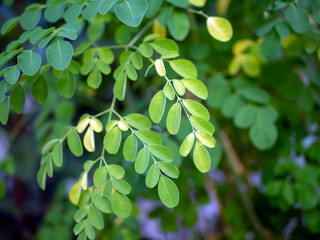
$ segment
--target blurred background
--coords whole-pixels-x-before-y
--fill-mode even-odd
[[[190,22],[190,32],[184,40],[178,43],[182,57],[189,59],[195,63],[199,72],[199,78],[209,87],[209,97],[206,104],[210,111],[216,130],[215,137],[217,141],[216,147],[209,151],[212,162],[212,170],[204,175],[197,171],[190,156],[183,159],[179,154],[179,147],[189,130],[188,121],[184,119],[178,135],[172,138],[165,130],[165,118],[160,123],[159,128],[165,144],[175,153],[174,164],[180,168],[180,177],[175,181],[180,191],[180,203],[175,209],[168,209],[159,201],[156,189],[146,189],[144,177],[133,172],[133,165],[123,160],[122,154],[110,156],[109,160],[120,164],[127,169],[126,180],[134,187],[129,197],[133,204],[132,216],[122,221],[111,214],[104,214],[105,228],[97,234],[97,239],[224,239],[228,240],[249,239],[320,239],[319,177],[320,143],[319,138],[320,100],[319,55],[316,51],[320,38],[318,24],[312,16],[312,9],[317,1],[312,1],[311,7],[301,1],[314,29],[313,33],[295,34],[291,29],[289,37],[281,38],[281,45],[274,59],[264,60],[261,55],[262,36],[267,35],[271,28],[268,24],[276,19],[283,19],[283,10],[269,9],[274,3],[282,4],[290,1],[244,0],[208,0],[203,10],[210,16],[222,15],[231,22],[235,35],[230,42],[222,43],[211,38],[206,29],[204,17],[187,12]],[[76,158],[66,148],[64,152],[64,163],[63,168],[55,169],[53,178],[48,178],[45,192],[39,188],[36,177],[40,165],[41,149],[48,140],[59,135],[64,126],[75,125],[83,113],[95,114],[106,109],[111,104],[113,80],[111,76],[104,76],[101,87],[96,91],[88,87],[85,80],[78,76],[75,96],[69,99],[62,97],[55,89],[56,78],[48,73],[47,78],[50,88],[47,101],[42,105],[36,102],[29,90],[27,94],[25,108],[22,114],[11,113],[8,124],[0,127],[0,239],[7,240],[64,240],[75,239],[72,230],[74,224],[73,215],[77,208],[68,200],[68,191],[77,180],[85,160],[97,158],[95,153]],[[144,75],[147,65],[139,73],[139,79],[131,85],[124,102],[117,102],[117,109],[124,114],[134,112],[147,113],[150,99],[163,85],[152,68],[146,79]],[[98,33],[97,42],[99,46],[128,43],[139,30],[112,20],[112,14],[103,17],[104,24],[96,29],[93,21],[89,22],[78,39],[72,43],[75,48],[86,39],[93,28]],[[258,108],[263,119],[273,119],[265,125],[254,125],[250,130],[235,120],[236,111],[246,104]],[[13,1],[7,0],[0,3],[0,24],[13,17],[22,14],[25,8],[36,1]],[[23,30],[19,27],[4,36],[0,36],[0,49],[2,53],[8,44],[19,37]],[[248,84],[254,91],[253,97],[240,97],[241,87]],[[39,24],[43,28],[52,26],[42,17]],[[240,64],[237,57],[240,53],[245,56],[245,62]],[[96,143],[102,145],[102,136],[97,135]],[[44,50],[36,48],[39,54],[44,57]],[[149,32],[160,31],[154,26]],[[117,58],[122,51],[114,50]],[[1,70],[14,63],[9,61]],[[142,25],[151,20],[146,17]]]

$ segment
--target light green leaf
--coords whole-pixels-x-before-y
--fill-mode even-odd
[[[197,78],[198,74],[197,70],[193,63],[190,61],[183,59],[178,59],[174,60],[171,60],[169,63],[172,68],[176,73],[185,78]]]
[[[57,142],[53,148],[52,152],[52,156],[53,162],[57,167],[61,167],[63,163],[63,155],[62,144],[59,140],[59,142]]]
[[[172,84],[167,83],[163,89],[163,92],[166,97],[170,100],[174,100],[175,98],[175,92],[172,86],[170,85]]]
[[[141,70],[143,66],[143,60],[140,53],[137,51],[133,53],[132,52],[131,60],[132,64],[137,70]]]
[[[181,96],[183,96],[185,94],[186,90],[186,89],[184,85],[181,80],[178,80],[174,79],[173,81],[173,85],[177,93]]]
[[[101,191],[99,189],[95,189],[93,192],[92,197],[92,202],[96,208],[102,212],[107,213],[111,213],[112,211],[111,205],[111,201],[105,196],[101,196]]]
[[[194,116],[193,116],[189,118],[193,127],[199,131],[202,131],[207,133],[211,135],[215,132],[215,128],[213,127],[211,123],[204,119],[200,117]]]
[[[86,225],[86,221],[84,220],[79,222],[74,226],[73,231],[73,232],[75,235],[79,235],[85,227]]]
[[[160,145],[150,145],[148,149],[153,155],[162,160],[168,162],[172,162],[174,156],[171,150],[164,146]]]
[[[125,218],[129,216],[130,216],[132,208],[130,200],[126,196],[122,194],[117,191],[115,191],[112,200],[112,209],[116,216],[117,216],[120,218]]]
[[[233,30],[231,25],[229,21],[223,18],[219,17],[208,17],[206,22],[208,31],[212,37],[220,41],[225,42],[229,41],[232,37],[233,33]]]
[[[108,12],[118,0],[103,0],[101,6],[100,4],[99,13],[102,15],[104,15],[108,13]]]
[[[69,192],[69,198],[72,203],[76,205],[78,204],[81,192],[81,181],[79,181],[73,185]]]
[[[167,119],[166,121],[166,125],[169,133],[173,135],[176,135],[178,132],[180,127],[181,117],[181,106],[179,102],[177,102],[171,107],[168,113]]]
[[[162,55],[167,53],[168,52],[179,52],[179,50],[178,46],[173,40],[169,39],[161,39],[153,42],[151,44],[155,51]]]
[[[147,187],[152,188],[156,186],[159,181],[160,175],[160,170],[158,164],[153,164],[150,168],[148,172],[145,180],[146,184]]]
[[[184,157],[186,157],[190,152],[193,146],[195,137],[194,138],[194,133],[190,133],[185,139],[181,145],[179,151],[180,155]]]
[[[64,14],[64,18],[68,24],[69,23],[75,22],[76,18],[77,19],[81,12],[84,6],[85,5],[83,1],[80,1],[76,3],[71,5],[65,12]]]
[[[113,164],[111,164],[107,166],[107,170],[111,177],[118,179],[120,179],[124,177],[125,173],[124,169],[119,165]]]
[[[11,93],[10,98],[12,107],[14,111],[18,113],[22,113],[24,109],[26,96],[25,95],[25,91],[24,86],[23,88],[20,84],[16,86]]]
[[[252,86],[248,87],[240,88],[239,91],[240,95],[251,101],[254,101],[260,103],[265,104],[269,102],[270,96],[266,91],[258,87],[254,86]]]
[[[104,146],[108,153],[112,154],[116,154],[118,152],[121,142],[121,137],[122,135],[120,130],[119,127],[116,126],[105,135],[104,140]]]
[[[153,52],[153,51],[152,47],[150,43],[143,43],[141,44],[140,44],[138,48],[140,53],[141,53],[141,55],[147,58],[150,58],[152,56]]]
[[[126,66],[126,74],[129,79],[133,81],[136,81],[138,79],[138,75],[134,67],[132,66],[134,65],[128,64]]]
[[[67,138],[67,143],[70,150],[75,156],[79,157],[83,155],[83,148],[79,134],[74,130],[75,131],[71,131]]]
[[[83,206],[76,211],[74,215],[74,219],[76,222],[80,222],[87,214],[89,209],[89,205],[85,205]]]
[[[140,174],[143,174],[145,171],[147,167],[149,162],[150,154],[148,150],[149,149],[143,148],[139,151],[137,158],[135,162],[135,171]]]
[[[207,88],[204,84],[204,83],[199,80],[190,78],[188,79],[183,79],[181,80],[185,87],[191,92],[198,97],[202,99],[207,99],[208,97],[208,92]]]
[[[88,213],[88,219],[92,226],[99,230],[102,230],[104,227],[104,222],[100,212],[94,207],[92,206],[90,206]]]
[[[97,169],[94,173],[93,178],[94,185],[98,188],[103,188],[104,184],[105,185],[107,177],[107,168],[104,166],[98,168]]]
[[[62,16],[64,12],[65,7],[65,3],[63,2],[59,2],[48,6],[45,11],[44,14],[45,19],[49,22],[53,23],[59,20]],[[52,0],[51,2],[53,2]]]
[[[91,88],[95,89],[99,88],[100,84],[101,84],[102,78],[101,74],[97,66],[95,66],[89,75],[87,79],[87,82],[88,86],[93,87]]]
[[[162,142],[162,140],[160,136],[156,133],[152,131],[148,130],[140,130],[135,132],[136,136],[142,141],[147,144],[161,144]]]
[[[166,162],[159,162],[159,167],[163,173],[164,173],[168,176],[172,178],[178,178],[179,174],[179,169],[174,165],[170,163]]]
[[[19,17],[13,17],[15,18],[11,18],[4,22],[1,28],[1,35],[3,35],[9,32],[14,28],[15,28],[18,23],[20,19]]]
[[[153,122],[158,123],[160,122],[164,113],[165,108],[166,104],[166,98],[162,90],[161,90],[157,92],[152,99],[149,106],[149,113],[150,117]]]
[[[191,115],[201,117],[205,119],[205,120],[209,120],[210,118],[210,114],[208,110],[200,103],[196,101],[190,99],[187,99],[183,100],[183,103],[186,108],[190,113]]]
[[[58,38],[56,41],[49,45],[49,46],[46,51],[46,57],[49,64],[54,68],[61,71],[65,70],[69,65],[72,59],[73,52],[73,48],[71,44],[69,42],[62,40]]]
[[[146,130],[150,129],[152,125],[150,120],[148,118],[141,114],[130,114],[126,116],[125,119],[129,125],[130,125],[135,128],[140,129]]]
[[[126,195],[130,193],[131,192],[131,188],[130,184],[129,184],[123,180],[119,179],[113,179],[112,182],[113,185],[116,190],[121,193]]]
[[[20,23],[21,27],[25,30],[30,30],[34,28],[39,22],[41,17],[41,9],[39,8],[37,8],[33,10],[25,11],[20,17]]]
[[[246,105],[239,109],[236,114],[234,120],[235,125],[240,128],[244,128],[243,129],[250,127],[254,122],[256,117],[256,110],[255,106],[248,104],[250,105]]]
[[[114,60],[114,56],[113,52],[108,48],[106,47],[102,47],[98,49],[97,53],[100,59],[104,62],[108,64],[111,64]]]
[[[167,0],[167,2],[169,2],[176,6],[181,8],[185,8],[189,5],[189,1],[187,0]]]
[[[21,70],[25,75],[30,76],[34,76],[37,72],[39,69],[41,65],[41,57],[38,53],[30,51],[27,51],[22,53],[17,57],[18,61],[18,65]]]
[[[82,13],[84,19],[89,20],[93,18],[98,12],[101,5],[103,1],[104,0],[95,0],[97,1],[92,1],[88,3],[88,4],[85,8]]]
[[[193,158],[195,165],[200,172],[204,173],[209,171],[211,166],[211,161],[210,156],[207,150],[203,145],[201,142],[197,141],[196,142],[193,154]]]
[[[37,174],[37,181],[39,185],[42,190],[45,190],[46,184],[46,170],[45,165],[42,165],[42,166],[39,170]]]
[[[145,0],[126,0],[121,3],[115,5],[114,10],[116,15],[119,19],[121,21],[127,25],[131,27],[138,27],[141,23],[146,12],[148,7],[148,2]]]
[[[85,234],[89,239],[93,240],[95,237],[95,232],[91,224],[87,221],[86,223],[85,230]]]
[[[196,135],[197,139],[204,145],[209,148],[211,148],[215,147],[215,143],[216,143],[215,139],[210,135],[204,132],[198,131],[197,130]]]
[[[126,88],[127,84],[127,78],[125,73],[121,74],[119,78],[117,79],[113,89],[113,94],[114,92],[115,97],[121,101],[123,101],[125,97]]]
[[[222,112],[226,117],[230,117],[230,118],[235,116],[240,109],[245,105],[244,99],[239,95],[237,94],[233,94],[235,95],[231,95],[227,98],[222,107]]]
[[[174,182],[165,176],[161,175],[160,180],[158,186],[158,192],[160,199],[164,204],[166,206],[169,208],[172,208],[178,205],[179,201],[179,191],[177,187]]]
[[[134,162],[133,161],[135,160],[137,153],[137,148],[138,144],[137,139],[132,133],[131,135],[129,135],[125,141],[123,148],[123,155],[126,161]]]
[[[299,7],[298,7],[293,3],[291,3],[286,9],[284,12],[284,16],[289,23],[293,30],[298,33],[303,33],[309,30],[310,26],[309,19],[307,13]]]

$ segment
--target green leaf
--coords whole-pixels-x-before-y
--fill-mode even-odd
[[[41,17],[41,9],[39,8],[37,8],[33,10],[25,11],[20,17],[20,23],[21,27],[25,30],[30,30],[34,28],[39,22]]]
[[[7,88],[7,82],[3,80],[1,81],[0,82],[0,103],[2,102]]]
[[[153,17],[159,10],[163,2],[163,0],[149,0],[148,5],[148,9],[146,13],[146,16],[149,18]]]
[[[180,127],[181,117],[181,106],[179,102],[177,102],[171,107],[168,113],[166,124],[168,131],[170,134],[175,135],[178,133]]]
[[[148,130],[140,130],[135,132],[136,136],[143,142],[147,144],[161,144],[162,142],[162,140],[160,136],[156,133],[152,131]]]
[[[246,87],[239,89],[239,93],[244,97],[249,100],[264,104],[268,103],[270,98],[270,96],[267,92],[260,88],[258,87],[252,86],[250,87]]]
[[[166,206],[169,208],[172,208],[178,205],[179,201],[179,191],[177,187],[174,182],[165,176],[161,175],[160,180],[158,186],[158,192],[160,199],[164,204]]]
[[[303,33],[309,30],[310,26],[309,19],[307,13],[299,7],[298,7],[293,3],[291,3],[286,9],[284,12],[284,16],[289,23],[293,30],[297,33]]]
[[[152,188],[156,186],[159,181],[160,175],[160,170],[158,164],[153,164],[150,168],[148,172],[145,180],[146,184],[147,187]]]
[[[126,74],[129,79],[133,81],[136,81],[138,79],[138,75],[134,67],[132,66],[134,65],[128,64],[126,66]]]
[[[285,182],[283,185],[282,192],[282,196],[284,200],[289,206],[293,206],[295,202],[295,194],[293,186],[290,182]]]
[[[1,28],[1,35],[3,35],[9,32],[14,28],[15,28],[18,23],[20,19],[19,17],[13,17],[15,18],[11,18],[4,22]]]
[[[279,36],[273,31],[264,37],[262,42],[259,47],[259,51],[261,56],[264,60],[271,61],[275,59],[278,56],[281,49],[281,44]]]
[[[98,0],[90,2],[89,3],[85,8],[82,13],[84,19],[89,20],[93,18],[98,12],[101,5],[103,1],[101,0]]]
[[[119,179],[113,179],[112,182],[113,185],[116,190],[121,193],[126,195],[130,193],[131,191],[131,187],[128,183],[123,180]]]
[[[37,181],[39,185],[42,190],[45,190],[46,182],[46,169],[44,164],[39,170],[37,174]]]
[[[239,110],[243,107],[245,103],[243,98],[239,95],[237,94],[233,94],[235,95],[230,95],[226,100],[222,107],[222,112],[226,117],[230,117],[230,118],[235,116]]]
[[[173,81],[173,85],[177,93],[181,96],[183,96],[185,94],[186,90],[186,89],[184,85],[181,80],[178,80],[174,79]]]
[[[187,60],[183,59],[178,59],[174,60],[171,60],[169,63],[172,68],[176,73],[185,78],[197,78],[198,74],[197,70],[193,63]]]
[[[137,129],[147,130],[151,128],[152,125],[150,120],[148,118],[141,114],[130,114],[126,116],[125,119],[126,120],[128,124]]]
[[[233,30],[231,25],[229,21],[223,18],[219,17],[208,17],[206,22],[208,31],[212,37],[220,41],[225,42],[229,41],[232,37],[233,33]]]
[[[163,116],[166,104],[166,98],[162,90],[161,90],[157,92],[152,99],[149,106],[149,113],[150,117],[153,122],[158,123],[160,122]]]
[[[107,133],[104,138],[104,146],[108,153],[112,154],[116,154],[118,152],[121,142],[121,132],[119,128],[120,127],[114,127],[113,129],[108,132]]]
[[[30,38],[30,43],[34,44],[38,42],[45,37],[54,31],[55,29],[56,28],[52,27],[48,29],[42,29],[37,31],[35,30],[32,32],[36,32],[32,34]]]
[[[160,145],[150,145],[148,149],[153,155],[162,160],[168,162],[172,162],[174,156],[171,150],[164,146]]]
[[[39,69],[41,65],[41,57],[38,53],[30,51],[27,51],[22,53],[17,57],[18,61],[18,65],[21,70],[25,75],[30,76],[34,76],[37,72]]]
[[[103,15],[107,14],[107,13],[113,6],[118,0],[104,0],[100,6],[99,11],[100,14]]]
[[[83,1],[80,1],[72,5],[65,11],[64,15],[64,19],[65,19],[67,23],[75,22],[75,21],[78,17],[82,11],[82,10],[84,6],[85,5]]]
[[[186,157],[190,152],[193,146],[195,137],[194,138],[194,134],[193,132],[191,133],[187,136],[183,142],[180,147],[179,152],[181,156]]]
[[[79,222],[74,226],[73,231],[73,233],[76,235],[78,235],[82,232],[86,225],[86,221],[84,220]]]
[[[103,166],[103,167],[96,168],[98,169],[94,172],[93,179],[94,185],[98,188],[103,188],[104,184],[105,185],[107,177],[107,168]]]
[[[48,89],[49,91],[47,80],[42,76],[40,76],[38,80],[32,86],[32,94],[34,98],[35,98],[38,103],[43,104],[46,102],[48,95]]]
[[[74,215],[74,218],[76,222],[80,222],[87,214],[89,209],[89,205],[85,205],[83,206],[76,211]]]
[[[147,58],[150,58],[152,56],[153,52],[153,51],[152,47],[150,43],[143,43],[141,44],[140,44],[138,48],[140,53],[141,53],[141,55]]]
[[[189,19],[185,13],[180,11],[173,10],[170,15],[167,23],[170,34],[174,37],[174,39],[181,41],[185,39],[189,32],[190,28],[190,24]]]
[[[59,140],[59,142],[57,142],[53,148],[52,152],[52,156],[53,162],[57,167],[61,167],[63,163],[63,155],[62,144]]]
[[[127,25],[131,27],[138,27],[141,23],[146,12],[148,7],[148,2],[145,0],[126,0],[123,2],[115,5],[114,10],[116,15],[119,19],[121,21]]]
[[[71,44],[69,42],[62,40],[58,38],[56,41],[49,45],[49,46],[46,51],[46,57],[49,64],[54,68],[61,71],[65,70],[69,65],[72,59],[73,52],[73,48]]]
[[[78,204],[81,192],[81,181],[79,181],[73,185],[69,192],[69,198],[72,203],[76,205]]]
[[[210,156],[207,150],[200,141],[196,141],[195,148],[194,147],[193,157],[194,163],[197,168],[200,172],[205,173],[209,171],[211,166],[211,161]]]
[[[10,95],[11,103],[13,110],[18,113],[22,113],[24,109],[26,96],[25,97],[25,92],[24,88],[20,85],[17,85],[13,90]]]
[[[85,230],[85,234],[88,238],[92,240],[95,239],[95,232],[91,224],[87,221],[86,223]]]
[[[126,88],[127,84],[127,79],[126,74],[123,73],[116,81],[115,86],[114,84],[113,92],[116,98],[120,100],[121,101],[123,101],[125,97]]]
[[[57,81],[57,88],[60,94],[65,97],[68,98],[72,97],[74,95],[76,87],[76,81],[74,75],[69,71],[67,71],[59,77]]]
[[[159,39],[161,40],[157,40],[152,43],[151,43],[154,50],[158,52],[160,55],[165,54],[169,52],[179,52],[179,50],[178,46],[173,40],[169,39]]]
[[[91,206],[90,207],[88,213],[88,219],[92,226],[99,230],[102,230],[104,228],[104,224],[103,219],[100,213],[95,207]]]
[[[123,155],[126,161],[134,162],[133,161],[135,160],[137,153],[137,149],[138,143],[136,137],[132,134],[130,135],[129,135],[125,141],[123,148]]]
[[[175,92],[172,86],[170,85],[172,84],[167,83],[163,89],[163,92],[166,97],[170,100],[174,100],[175,98]]]
[[[0,120],[1,124],[6,125],[8,121],[9,114],[10,108],[10,103],[8,99],[6,99],[1,102],[0,103]]]
[[[49,22],[53,23],[58,21],[62,16],[64,12],[65,7],[65,3],[63,2],[59,2],[48,6],[45,11],[44,14],[45,19]]]
[[[200,117],[194,116],[192,116],[188,119],[190,119],[191,123],[195,129],[199,130],[197,131],[202,131],[207,133],[211,135],[215,132],[215,128],[213,127],[211,123],[204,119]]]
[[[120,166],[115,164],[111,164],[107,166],[107,170],[111,177],[118,179],[120,179],[124,177],[125,173],[124,169]]]
[[[131,61],[133,65],[137,70],[141,70],[143,66],[143,60],[140,53],[137,51],[133,53],[131,57]]]
[[[313,16],[317,23],[320,23],[320,6],[319,2],[316,2],[316,5],[315,3],[312,9],[312,12]]]
[[[112,51],[108,48],[107,47],[103,47],[98,49],[97,53],[100,59],[104,62],[108,64],[111,64],[114,60],[114,55]]]
[[[255,122],[256,116],[256,110],[255,106],[248,104],[239,109],[236,114],[234,120],[235,125],[240,128],[244,129],[250,127]]]
[[[112,200],[112,209],[116,216],[117,216],[120,218],[125,218],[129,216],[130,216],[132,208],[130,200],[126,196],[122,194],[117,191],[115,191]]]
[[[179,169],[174,165],[170,163],[164,162],[159,162],[159,167],[163,173],[164,173],[168,176],[172,178],[178,178],[179,174]]]
[[[210,114],[208,110],[200,103],[196,101],[188,99],[182,100],[185,107],[190,113],[191,115],[200,117],[206,119],[204,120],[209,120],[210,118]]]
[[[189,5],[189,1],[187,0],[167,0],[167,2],[169,2],[176,6],[181,8],[185,8]]]
[[[111,205],[111,201],[105,196],[101,196],[101,191],[99,189],[95,189],[93,192],[92,197],[92,202],[96,208],[100,210],[102,212],[107,213],[111,213],[112,211]]]
[[[148,166],[150,155],[148,149],[144,148],[142,148],[139,152],[136,160],[135,163],[134,168],[135,166],[135,171],[140,174],[143,174]]]
[[[181,80],[185,87],[192,93],[198,97],[202,99],[207,99],[208,97],[208,92],[207,88],[204,84],[204,83],[199,80],[190,78],[188,79],[183,79]]]
[[[102,77],[100,72],[97,66],[95,66],[92,71],[89,75],[87,79],[87,85],[94,89],[100,88],[99,87],[102,81]]]
[[[79,134],[74,130],[68,135],[67,139],[67,143],[70,150],[75,156],[79,157],[83,155],[83,148]]]
[[[199,131],[195,131],[197,132],[195,133],[198,140],[204,145],[209,148],[211,148],[215,147],[216,142],[214,138],[210,135],[207,133]]]
[[[290,32],[288,25],[284,21],[280,21],[280,19],[276,24],[275,26],[276,30],[280,37],[285,38],[289,36]]]
[[[258,115],[254,124],[250,129],[250,138],[254,145],[260,150],[266,150],[272,147],[276,141],[278,134],[278,132],[276,126],[271,122],[266,119],[263,118]]]

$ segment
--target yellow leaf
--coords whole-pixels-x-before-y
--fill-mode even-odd
[[[202,7],[206,4],[206,0],[189,0],[189,3],[197,7]]]
[[[166,75],[166,72],[163,61],[162,59],[156,59],[155,62],[155,67],[158,74],[158,75],[162,77]]]
[[[81,133],[85,130],[88,125],[90,121],[91,120],[87,117],[85,118],[78,123],[77,127],[77,131],[80,133]]]
[[[248,39],[238,40],[233,46],[232,49],[233,54],[236,55],[240,53],[242,53],[254,44],[254,42],[252,40]]]
[[[94,152],[95,150],[95,146],[94,133],[92,128],[91,126],[88,128],[83,140],[84,147],[90,152]]]
[[[101,122],[101,121],[96,118],[91,118],[90,121],[90,125],[94,131],[99,133],[100,132],[103,130],[103,126]]]
[[[219,15],[223,15],[227,12],[230,2],[230,0],[218,0],[216,8],[217,13],[221,14]]]
[[[160,37],[156,38],[157,40],[160,39],[165,39],[167,36],[167,31],[165,26],[160,25],[160,24],[157,19],[156,19],[153,24],[153,33],[160,35],[158,36]]]
[[[233,30],[231,25],[229,21],[223,18],[219,17],[208,17],[207,20],[207,28],[211,36],[216,39],[223,42],[226,42],[230,40],[233,34]]]
[[[128,124],[125,120],[121,119],[122,120],[118,121],[118,127],[121,129],[119,130],[126,131],[129,129],[129,125]]]
[[[243,58],[244,57],[240,54],[238,55],[236,55],[231,61],[228,67],[228,70],[229,74],[233,76],[237,74],[239,71],[240,70]]]
[[[69,194],[69,198],[72,203],[76,205],[77,205],[78,202],[80,197],[81,191],[81,183],[80,181],[76,183],[75,183],[71,189],[70,188]]]
[[[81,180],[81,185],[84,190],[88,189],[87,188],[87,172],[85,172],[82,177]]]

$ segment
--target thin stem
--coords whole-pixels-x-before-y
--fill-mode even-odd
[[[153,23],[153,21],[150,21],[149,23],[142,28],[140,32],[138,32],[138,34],[128,43],[127,47],[132,47],[140,38],[152,25]]]
[[[191,8],[187,8],[188,11],[202,16],[206,18],[210,17],[202,11],[199,11]]]
[[[109,109],[108,109],[93,116],[95,118],[99,117],[111,111],[110,107]]]
[[[112,114],[114,110],[115,103],[116,99],[117,98],[113,97],[111,105],[110,110],[108,121],[109,122],[110,122],[112,115]]]

